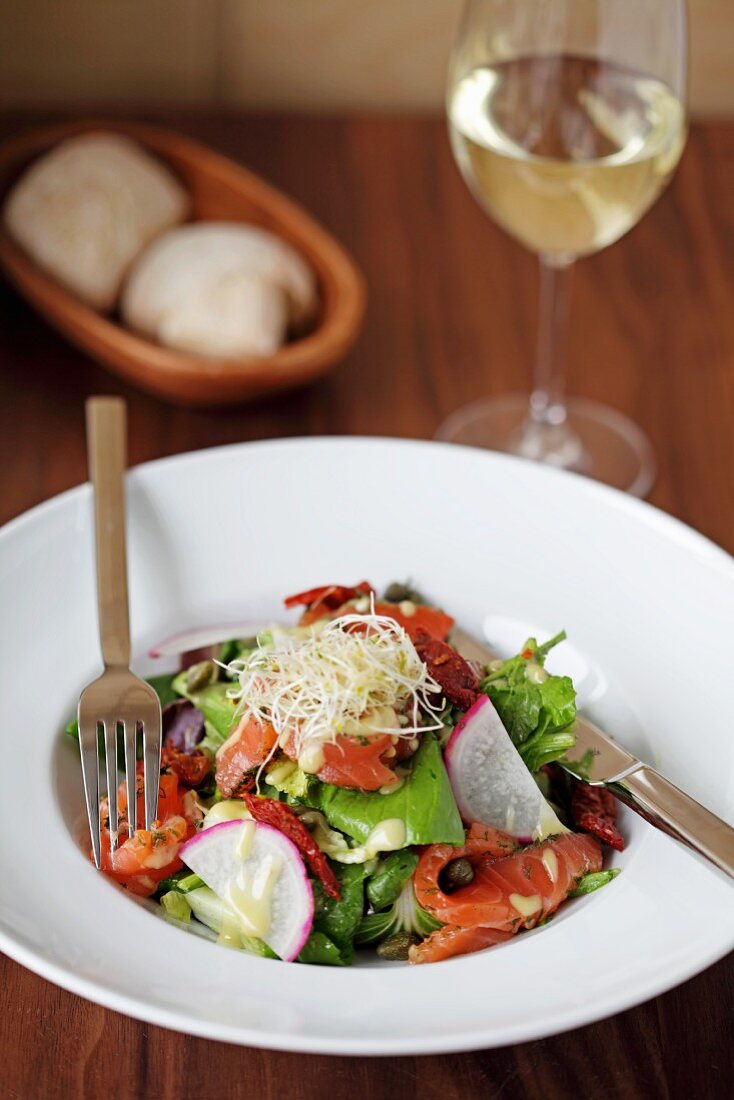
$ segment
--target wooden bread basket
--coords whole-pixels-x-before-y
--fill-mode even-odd
[[[194,220],[205,219],[249,222],[270,230],[295,247],[312,266],[318,283],[320,299],[319,313],[311,329],[266,358],[216,359],[188,354],[160,346],[132,332],[113,317],[96,312],[39,269],[0,225],[0,261],[9,279],[41,315],[102,366],[136,386],[166,400],[181,405],[213,405],[241,401],[313,381],[334,368],[352,346],[361,326],[366,300],[365,281],[351,258],[337,241],[305,211],[270,184],[233,161],[173,131],[138,123],[91,120],[64,123],[16,136],[0,146],[0,203],[19,174],[31,161],[64,139],[88,131],[116,132],[132,138],[171,168],[191,193]]]

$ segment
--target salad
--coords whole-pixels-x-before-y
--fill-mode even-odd
[[[541,645],[531,637],[517,656],[483,665],[467,660],[451,642],[452,618],[405,585],[391,584],[382,597],[367,582],[319,587],[287,598],[286,609],[299,609],[298,621],[185,654],[179,673],[150,678],[164,709],[158,816],[153,829],[130,832],[126,819],[126,786],[119,786],[120,841],[111,851],[106,800],[101,804],[102,870],[128,892],[152,899],[171,921],[196,928],[230,947],[286,961],[343,966],[352,963],[359,948],[375,951],[381,958],[424,964],[483,949],[548,921],[566,899],[596,890],[619,872],[603,869],[603,844],[622,850],[613,796],[583,782],[583,761],[575,776],[556,764],[574,744],[575,692],[570,678],[548,673],[545,658],[564,633]],[[138,820],[144,820],[141,761]]]

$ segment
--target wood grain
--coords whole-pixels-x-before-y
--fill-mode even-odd
[[[322,119],[161,113],[151,120],[174,125],[245,163],[295,195],[345,243],[367,274],[371,300],[362,338],[337,372],[312,387],[247,408],[215,411],[177,411],[116,382],[39,321],[8,287],[0,286],[0,457],[4,474],[0,521],[84,479],[83,399],[92,392],[120,392],[129,399],[131,462],[220,443],[267,437],[338,432],[429,437],[444,414],[473,397],[527,386],[533,349],[537,284],[534,262],[480,213],[455,172],[441,120],[379,117]],[[358,1098],[550,1100],[675,1100],[679,1097],[707,1100],[726,1095],[733,1071],[730,1025],[734,1010],[734,968],[731,958],[647,1005],[565,1036],[501,1050],[436,1058],[352,1059],[266,1053],[192,1039],[121,1017],[57,989],[6,959],[0,966],[6,1006],[0,1024],[3,1059],[1,1094],[13,1100],[155,1096],[161,1100],[207,1095],[256,1098]],[[573,314],[570,377],[572,390],[609,403],[634,416],[653,438],[661,468],[651,500],[734,551],[734,127],[711,125],[695,129],[673,186],[637,229],[618,245],[579,266]],[[603,934],[600,928],[600,959],[579,959],[578,983],[586,967],[603,965]],[[5,116],[0,135],[15,132],[21,119]]]

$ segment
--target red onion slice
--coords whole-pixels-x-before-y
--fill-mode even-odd
[[[199,627],[175,634],[154,645],[148,652],[148,656],[154,659],[171,656],[178,656],[185,653],[202,649],[234,639],[241,639],[255,637],[263,631],[269,629],[273,624],[249,621]]]

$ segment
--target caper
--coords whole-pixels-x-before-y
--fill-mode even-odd
[[[441,878],[444,891],[448,893],[470,884],[474,878],[474,871],[472,866],[468,859],[462,857],[453,860],[447,864],[442,873]]]
[[[378,955],[382,958],[395,961],[399,960],[403,961],[408,959],[409,955],[409,948],[419,941],[414,933],[406,931],[399,931],[390,936],[378,945],[376,950]]]
[[[186,691],[192,694],[202,690],[217,680],[219,672],[218,666],[212,660],[205,660],[191,666],[187,671],[186,678]]]
[[[405,600],[409,599],[410,593],[409,585],[397,582],[392,582],[387,588],[385,592],[385,599],[390,602],[399,603]]]
[[[392,582],[387,588],[384,597],[388,602],[397,603],[408,601],[418,605],[423,605],[425,600],[422,594],[416,590],[410,587],[409,583]]]

